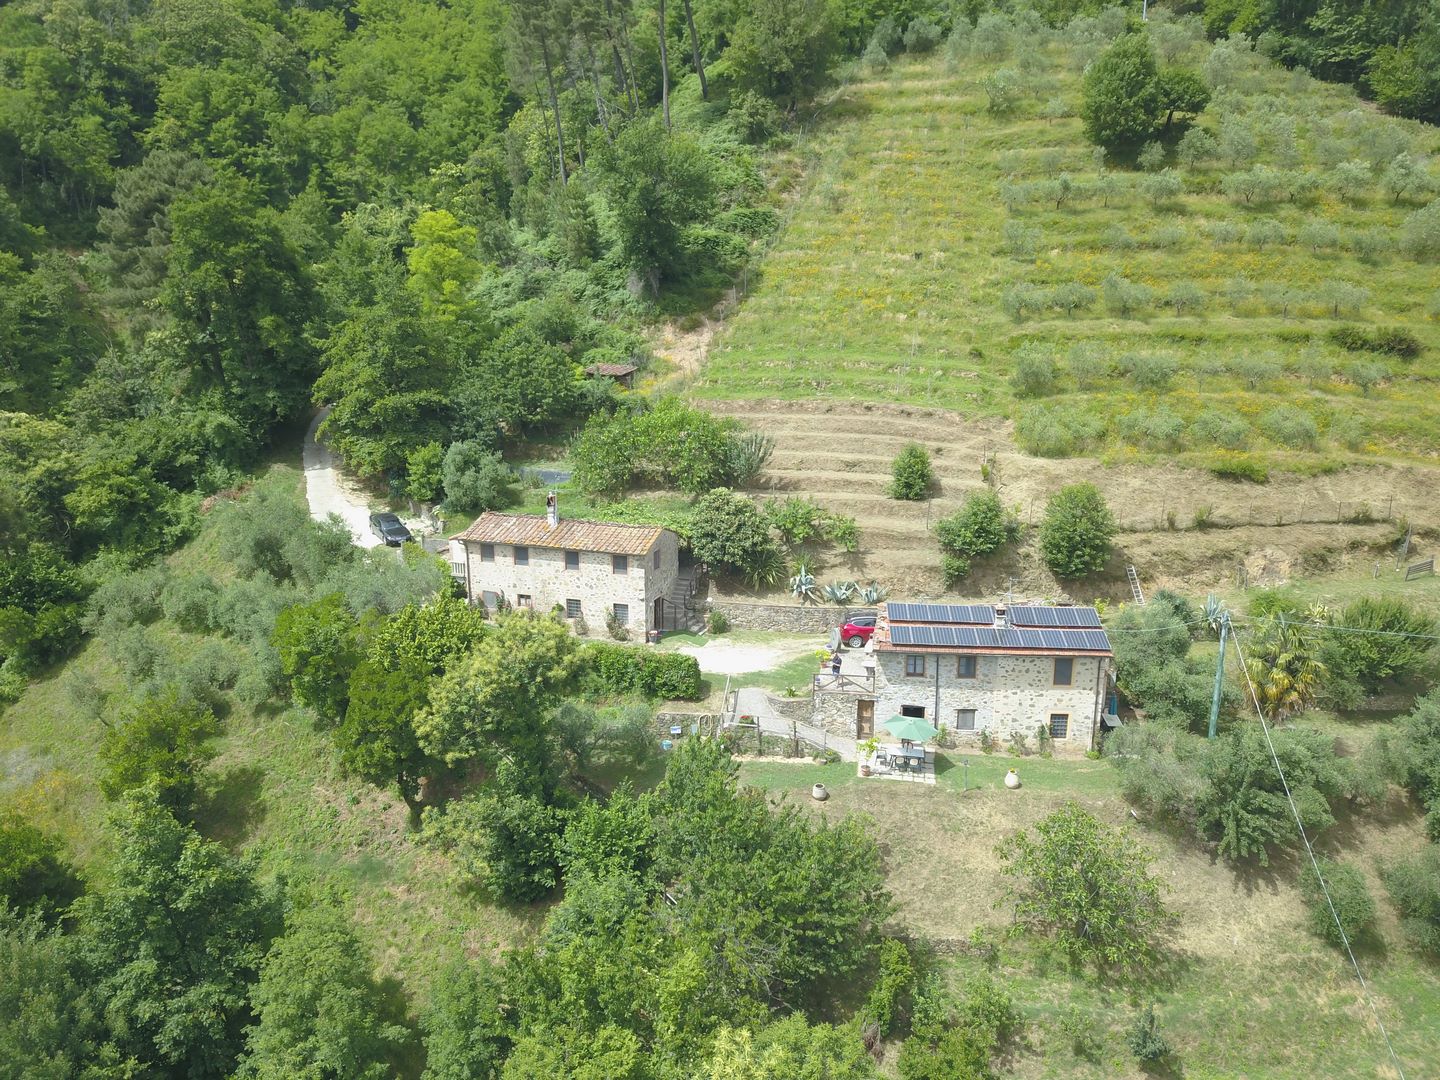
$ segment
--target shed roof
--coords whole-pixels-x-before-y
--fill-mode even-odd
[[[612,523],[563,518],[552,528],[544,515],[507,514],[491,511],[483,514],[467,529],[451,538],[467,542],[495,543],[629,555],[644,555],[653,548],[664,530],[660,526]]]
[[[633,364],[601,363],[588,365],[585,369],[586,373],[596,376],[615,378],[621,378],[632,374],[637,371],[637,366]]]

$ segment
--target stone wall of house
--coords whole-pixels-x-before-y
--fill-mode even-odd
[[[1054,740],[1056,749],[1082,751],[1093,747],[1107,684],[1108,658],[1074,657],[1070,685],[1055,685],[1054,656],[978,655],[975,678],[959,678],[956,653],[923,653],[926,663],[924,676],[906,675],[905,652],[877,651],[876,727],[907,705],[924,708],[924,716],[937,726],[944,725],[963,747],[977,742],[982,731],[1003,742],[1016,732],[1025,735],[1033,748],[1040,725],[1048,725],[1053,713],[1068,716],[1066,737]],[[975,709],[974,731],[957,729],[957,709]],[[939,667],[939,710],[936,716],[936,663]]]
[[[840,606],[768,604],[727,600],[712,597],[708,605],[710,610],[723,614],[733,629],[780,631],[817,634],[827,634],[841,624],[848,609]]]
[[[857,703],[865,698],[857,694],[820,692],[814,695],[808,722],[830,733],[854,739],[857,732]]]
[[[587,633],[604,635],[607,619],[616,604],[628,605],[626,627],[633,636],[643,637],[651,619],[654,597],[666,594],[678,572],[678,550],[675,534],[662,530],[661,539],[649,554],[626,557],[624,572],[617,572],[612,554],[588,551],[579,552],[579,569],[566,569],[564,550],[530,545],[527,564],[517,564],[513,545],[493,544],[493,559],[483,559],[481,543],[464,542],[467,589],[473,602],[490,601],[494,595],[503,596],[511,606],[526,606],[524,597],[535,611],[549,611],[557,605],[565,609],[568,600],[578,600]]]

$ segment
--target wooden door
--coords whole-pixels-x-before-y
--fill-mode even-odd
[[[874,716],[875,702],[871,700],[857,700],[856,733],[857,740],[865,740],[874,736]]]

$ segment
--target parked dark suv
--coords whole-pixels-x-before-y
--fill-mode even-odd
[[[856,614],[849,617],[841,629],[841,640],[853,649],[863,647],[875,631],[877,616]]]
[[[396,514],[385,512],[371,514],[369,519],[372,530],[383,542],[386,546],[399,547],[404,543],[413,541],[412,535]]]

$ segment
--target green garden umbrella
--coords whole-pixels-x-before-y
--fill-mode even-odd
[[[938,730],[922,717],[894,715],[882,726],[893,736],[904,741],[921,743],[934,738],[940,734]]]

